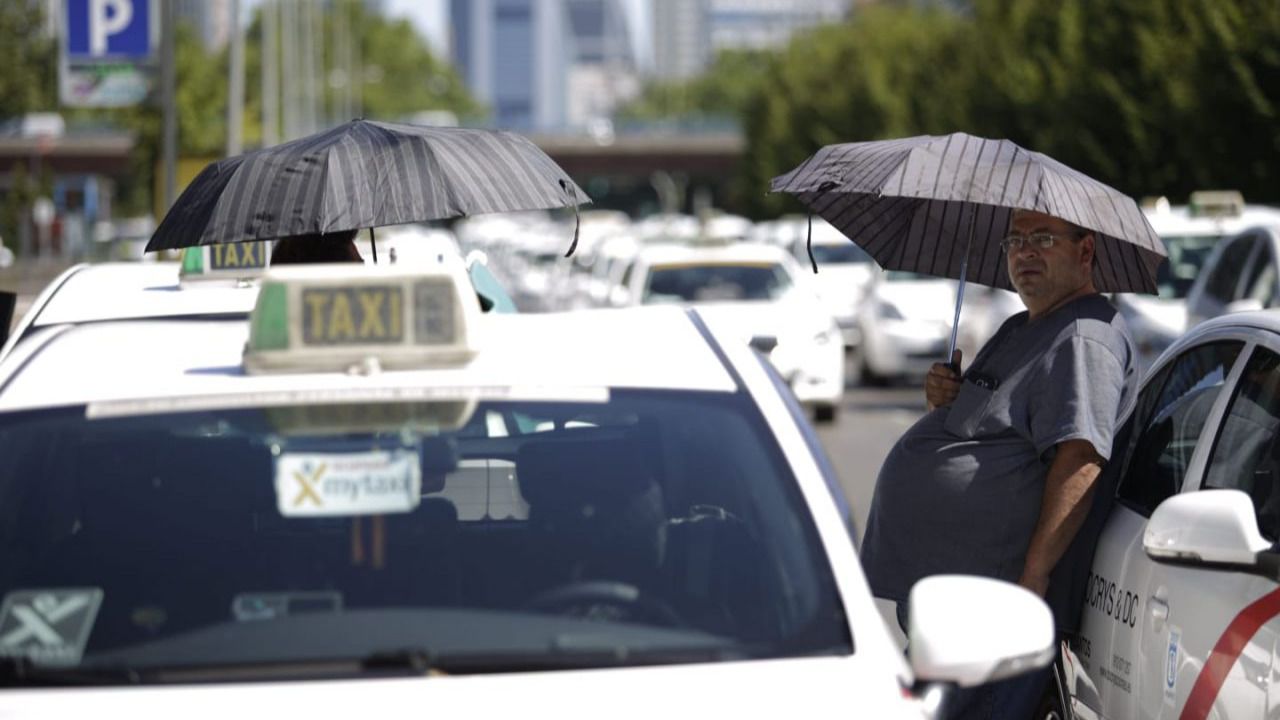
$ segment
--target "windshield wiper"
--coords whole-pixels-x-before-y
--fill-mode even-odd
[[[0,687],[105,685],[116,684],[137,684],[143,681],[141,675],[132,668],[121,666],[97,667],[63,666],[50,666],[37,664],[25,656],[0,657]]]
[[[36,664],[26,657],[0,658],[0,687],[136,684],[166,684],[212,682],[280,680],[357,676],[366,674],[424,676],[432,670],[431,654],[423,648],[402,648],[375,652],[356,659],[304,659],[275,662],[259,662],[192,664],[138,668],[111,665],[58,667]]]
[[[706,648],[636,648],[618,644],[584,643],[568,647],[564,646],[504,652],[462,653],[443,655],[436,659],[432,669],[450,674],[479,674],[552,670],[587,669],[729,661],[746,659],[750,656],[740,650],[720,647]]]

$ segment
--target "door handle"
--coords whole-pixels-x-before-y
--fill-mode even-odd
[[[1163,627],[1164,623],[1168,620],[1170,610],[1167,602],[1160,598],[1153,595],[1148,600],[1148,606],[1152,621],[1153,628],[1158,630]]]

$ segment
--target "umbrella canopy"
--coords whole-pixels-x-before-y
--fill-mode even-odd
[[[314,135],[212,163],[184,190],[150,239],[146,251],[324,233],[488,213],[568,207],[591,201],[555,162],[527,139],[509,132],[474,129],[428,127],[357,120]]]
[[[1096,233],[1095,287],[1100,291],[1157,293],[1156,270],[1166,256],[1163,244],[1133,199],[1045,155],[1027,150],[1007,140],[991,140],[956,132],[945,136],[927,136],[826,146],[789,173],[772,179],[771,191],[791,193],[867,251],[883,267],[969,281],[1004,289],[1012,288],[999,242],[1007,233],[1013,209],[1031,210],[1057,217]]]

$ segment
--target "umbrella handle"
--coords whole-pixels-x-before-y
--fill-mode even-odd
[[[371,226],[369,230],[370,241],[372,250],[372,255],[374,264],[377,264],[377,257],[376,242],[374,232],[374,228]]]
[[[977,211],[973,210],[970,214],[970,219],[965,249],[962,260],[955,311],[948,350],[944,362],[951,367],[953,371],[959,375],[961,370],[957,363],[953,362],[958,336],[958,328],[965,291],[969,259],[975,228]]]

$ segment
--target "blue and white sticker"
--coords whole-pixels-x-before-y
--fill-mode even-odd
[[[355,453],[283,453],[275,459],[275,485],[279,512],[286,517],[351,516],[410,512],[419,505],[421,493],[421,474],[419,454],[409,450],[359,452]]]
[[[1169,637],[1166,655],[1166,663],[1163,686],[1163,697],[1165,704],[1176,707],[1176,698],[1177,692],[1176,688],[1179,663],[1181,632],[1180,628],[1170,625],[1169,632]]]
[[[80,662],[103,597],[102,589],[97,588],[47,589],[16,590],[6,594],[0,607],[0,657],[25,657],[38,665],[59,666],[73,666]]]

